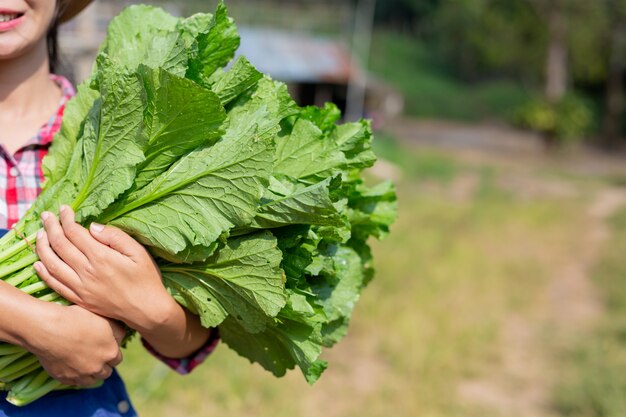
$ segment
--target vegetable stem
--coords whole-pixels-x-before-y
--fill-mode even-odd
[[[16,346],[8,344],[0,344],[0,356],[5,356],[14,354],[19,353],[26,353],[26,350],[18,346]]]
[[[49,288],[45,282],[41,281],[40,281],[19,289],[22,291],[30,295],[31,295]]]
[[[17,287],[23,283],[27,281],[36,274],[34,268],[30,267],[31,268],[26,268],[22,271],[12,277],[5,280],[5,282],[12,286]]]
[[[23,406],[28,404],[56,389],[59,389],[63,387],[62,383],[49,377],[43,370],[34,380],[23,389],[18,391],[12,389],[7,397],[7,401],[16,406]],[[42,385],[41,380],[45,381]]]
[[[12,364],[19,360],[20,360],[21,357],[25,356],[27,352],[24,349],[22,352],[18,352],[4,356],[0,358],[0,369],[8,366],[12,366]]]
[[[7,378],[15,374],[24,369],[31,367],[32,364],[38,363],[38,358],[33,355],[29,355],[31,356],[26,356],[15,361],[10,363],[10,365],[3,367],[0,371],[0,380],[7,381]]]
[[[28,255],[14,263],[0,266],[0,278],[4,278],[9,275],[24,268],[33,264],[40,258],[35,254],[33,253]]]
[[[54,292],[47,294],[37,298],[41,301],[50,302],[54,302],[62,298],[60,295],[55,292]]]
[[[39,371],[33,371],[27,375],[12,383],[11,389],[16,390],[14,391],[18,392],[22,390],[28,386],[37,376],[41,374],[41,372]]]
[[[4,247],[7,243],[11,242],[16,236],[17,235],[15,230],[14,229],[10,229],[5,235],[0,238],[0,247]]]
[[[23,377],[32,372],[38,369],[41,369],[41,366],[38,361],[37,361],[13,373],[2,378],[3,382],[12,382],[19,379],[19,378]]]
[[[2,263],[9,259],[28,247],[29,243],[33,245],[36,241],[37,232],[31,235],[26,237],[26,239],[22,239],[7,249],[0,253],[0,263]],[[15,233],[13,230],[11,232]]]

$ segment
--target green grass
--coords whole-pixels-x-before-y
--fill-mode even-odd
[[[463,403],[456,393],[460,382],[480,375],[500,360],[500,332],[507,314],[532,311],[534,297],[549,275],[554,251],[565,252],[576,239],[574,227],[582,211],[576,203],[555,199],[521,200],[498,187],[499,170],[490,166],[468,166],[447,155],[408,149],[391,142],[379,145],[379,150],[402,167],[405,176],[398,184],[400,203],[399,219],[387,241],[373,244],[378,275],[364,293],[355,313],[348,337],[324,356],[330,363],[329,370],[314,387],[308,386],[297,370],[277,379],[233,353],[224,345],[190,376],[180,377],[167,371],[135,342],[126,354],[121,370],[141,415],[153,417],[189,417],[209,415],[291,417],[295,416],[356,417],[400,416],[451,417],[489,417],[485,411]],[[479,177],[476,189],[460,200],[448,193],[467,175]]]
[[[626,284],[626,221],[626,210],[622,210],[611,219],[612,240],[607,244],[606,253],[594,270],[595,281],[600,289],[603,302],[607,310],[592,337],[586,338],[570,348],[562,364],[565,374],[556,391],[555,407],[562,416],[591,417],[621,417],[626,415]]]
[[[447,183],[457,176],[461,168],[458,162],[451,157],[439,152],[427,150],[414,151],[409,153],[406,148],[393,137],[384,133],[377,133],[373,144],[374,151],[378,157],[390,162],[402,169],[405,174],[412,178],[420,179],[420,181],[433,180]]]
[[[406,98],[406,114],[413,116],[429,118],[443,118],[467,121],[475,121],[487,118],[496,118],[510,120],[516,110],[531,97],[531,93],[512,81],[493,81],[472,85],[458,80],[429,47],[419,40],[388,32],[380,31],[374,35],[370,65],[374,73],[394,85]]]

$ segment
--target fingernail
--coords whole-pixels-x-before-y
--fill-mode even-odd
[[[39,262],[35,262],[33,266],[36,271],[39,272],[40,272],[42,268],[41,267],[41,263]]]
[[[61,205],[59,209],[60,214],[61,213],[65,211],[67,207],[66,205]]]
[[[44,231],[43,230],[39,230],[37,233],[37,239],[42,239],[44,235]]]
[[[49,212],[43,212],[41,215],[42,220],[46,221],[49,218],[50,214]]]
[[[104,229],[104,225],[96,223],[91,223],[90,228],[92,231],[98,233],[103,231]]]

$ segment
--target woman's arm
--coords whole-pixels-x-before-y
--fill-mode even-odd
[[[113,367],[120,363],[122,358],[118,343],[124,335],[124,330],[119,324],[94,314],[78,306],[67,307],[40,301],[1,281],[0,282],[0,340],[22,347],[38,356],[41,364],[51,376],[67,385],[88,386],[107,378],[111,373]]]
[[[35,267],[39,275],[49,286],[66,299],[97,314],[124,322],[130,327],[138,331],[142,336],[158,353],[171,358],[187,357],[202,347],[208,340],[210,332],[201,326],[199,318],[191,314],[176,303],[163,286],[159,269],[146,249],[127,234],[116,228],[92,224],[89,231],[74,221],[74,214],[69,207],[63,206],[60,211],[61,222],[52,214],[45,212],[42,216],[46,232],[39,234],[37,241],[37,252],[41,260]]]

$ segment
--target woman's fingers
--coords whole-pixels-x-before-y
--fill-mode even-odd
[[[146,250],[130,236],[121,230],[114,227],[101,225],[93,222],[90,226],[90,234],[103,245],[118,252],[134,261]]]
[[[72,288],[77,288],[80,284],[80,278],[73,269],[62,260],[59,257],[52,248],[48,240],[48,233],[41,231],[38,235],[37,240],[36,251],[41,261],[34,264],[34,268],[41,279],[51,288],[61,296],[74,303],[80,303],[80,298]]]
[[[87,258],[67,237],[58,219],[51,212],[44,212],[41,216],[47,236],[49,244],[57,255],[67,264],[74,269],[82,268],[87,262]]]
[[[101,380],[103,381],[110,377],[112,373],[113,369],[113,367],[112,366],[108,364],[104,364],[102,369],[98,374],[94,375],[97,380]]]
[[[114,368],[115,367],[120,364],[123,360],[123,355],[121,351],[121,349],[118,353],[118,355],[111,361],[107,364]]]
[[[87,259],[92,260],[97,256],[102,254],[102,251],[109,250],[107,246],[94,239],[89,231],[75,221],[75,212],[68,206],[64,205],[59,208],[62,229],[65,236],[81,253],[85,255]]]
[[[81,304],[81,300],[77,293],[58,279],[52,274],[49,271],[46,267],[42,262],[37,262],[33,265],[38,276],[53,290],[58,294],[67,300],[73,303],[77,304]]]
[[[100,380],[94,377],[80,377],[82,378],[70,379],[68,383],[61,381],[62,382],[67,385],[79,387],[84,388],[89,388],[95,386],[98,382]]]

